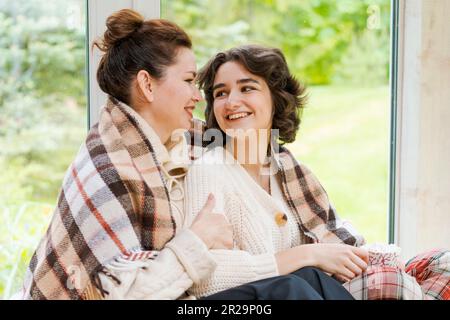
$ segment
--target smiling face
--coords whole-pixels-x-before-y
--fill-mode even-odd
[[[151,109],[153,110],[154,118],[158,124],[163,124],[170,133],[177,129],[190,129],[195,104],[202,99],[201,95],[194,82],[196,74],[196,65],[194,53],[188,48],[180,47],[176,59],[176,63],[166,68],[164,77],[156,82],[153,87],[153,99]]]
[[[202,100],[201,93],[195,84],[196,70],[196,66],[194,53],[190,49],[183,47],[178,47],[175,63],[165,68],[162,78],[152,78],[147,71],[143,70],[139,71],[136,78],[136,85],[132,92],[132,107],[149,123],[159,136],[162,142],[165,144],[178,129],[185,130],[191,128],[192,124],[193,112],[196,103]]]
[[[273,106],[270,90],[266,82],[263,78],[251,73],[239,62],[229,61],[220,66],[215,76],[213,88],[213,109],[216,120],[220,128],[229,135],[233,136],[233,130],[241,129],[246,131],[250,129],[258,130],[259,129],[270,129],[272,125],[272,114]]]

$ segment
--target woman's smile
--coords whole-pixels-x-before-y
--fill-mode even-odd
[[[193,117],[193,112],[195,108],[195,106],[188,106],[184,108],[187,113],[188,114],[190,119],[194,118]]]
[[[254,114],[251,112],[239,112],[237,113],[233,113],[229,114],[224,118],[229,121],[234,121],[249,117],[250,116]]]

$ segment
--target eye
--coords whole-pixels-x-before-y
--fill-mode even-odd
[[[194,80],[195,79],[187,79],[184,81],[190,84],[192,84]]]
[[[218,91],[214,94],[214,98],[218,98],[222,97],[226,95],[225,91]]]
[[[257,89],[251,86],[245,86],[241,88],[241,91],[244,92],[249,92]]]

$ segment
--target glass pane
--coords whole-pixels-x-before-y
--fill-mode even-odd
[[[65,171],[72,160],[85,136],[87,128],[86,96],[85,91],[86,82],[85,69],[86,60],[85,37],[85,0],[50,1],[40,0],[0,0],[0,184],[1,188],[0,197],[0,297],[7,298],[17,290],[21,282],[30,258],[46,228],[53,210]]]
[[[322,183],[341,217],[351,221],[369,242],[387,242],[388,200],[390,90],[389,85],[390,33],[390,0],[342,0],[338,1],[320,0],[168,0],[161,2],[162,12],[161,17],[174,21],[187,30],[192,37],[200,68],[216,52],[237,45],[249,43],[258,43],[282,49],[294,74],[309,87],[309,103],[303,115],[302,122],[296,141],[288,146],[298,159],[312,169]],[[201,110],[197,115],[202,116]]]

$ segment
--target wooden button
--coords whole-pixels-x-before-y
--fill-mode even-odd
[[[282,212],[276,212],[275,215],[275,220],[278,226],[280,227],[284,226],[287,222],[287,215]]]

